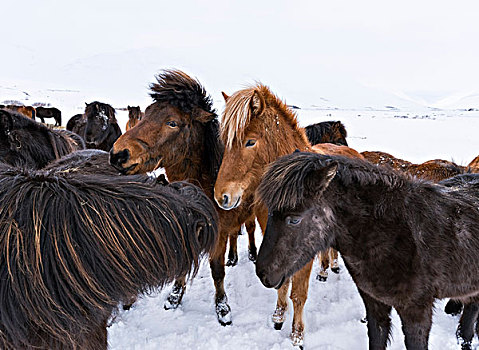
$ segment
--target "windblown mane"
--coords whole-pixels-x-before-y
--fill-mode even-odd
[[[275,95],[270,90],[267,86],[258,83],[256,86],[250,87],[236,92],[227,99],[221,123],[221,138],[226,147],[230,149],[234,143],[241,144],[244,138],[244,131],[246,127],[250,122],[253,116],[252,105],[252,100],[255,92],[261,95],[266,105],[265,109],[272,109],[274,112],[274,118],[277,118],[277,113],[281,113],[287,118],[285,118],[298,133],[303,135],[305,144],[309,144],[303,129],[299,128],[297,121],[296,114],[282,101]]]
[[[151,91],[150,95],[156,102],[163,103],[167,103],[175,107],[188,114],[193,114],[195,108],[199,108],[205,111],[215,114],[211,97],[207,94],[204,88],[200,83],[183,72],[178,70],[165,70],[156,76],[157,83],[150,84]]]
[[[206,123],[204,129],[205,145],[202,157],[205,166],[214,181],[215,180],[220,167],[224,151],[224,147],[219,136],[219,124],[216,111],[213,107],[211,96],[207,94],[206,90],[197,80],[192,78],[182,71],[176,70],[165,70],[156,76],[157,83],[152,83],[150,86],[151,91],[150,95],[158,104],[169,104],[179,109],[184,113],[190,115],[193,120],[198,119],[197,108],[210,113],[215,117],[212,120]]]
[[[336,175],[334,179],[343,185],[348,186],[352,184],[365,185],[370,185],[381,183],[392,189],[403,186],[409,181],[414,181],[409,175],[398,173],[391,169],[384,167],[378,167],[366,161],[338,156],[330,156],[306,152],[297,152],[281,157],[269,166],[262,178],[261,183],[257,190],[257,197],[271,210],[279,210],[292,209],[304,203],[307,199],[307,179],[310,174],[325,167],[329,162],[333,161],[338,163],[338,167]],[[420,180],[414,180],[417,182],[423,182]]]
[[[187,183],[175,183],[162,187],[145,175],[119,176],[85,175],[51,171],[35,171],[19,170],[0,163],[0,277],[2,281],[0,285],[0,347],[4,349],[36,348],[45,349],[74,349],[81,348],[89,334],[105,321],[119,302],[139,293],[149,291],[190,272],[196,273],[202,252],[212,251],[215,243],[217,214],[211,202],[199,188]]]

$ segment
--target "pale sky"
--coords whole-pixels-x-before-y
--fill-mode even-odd
[[[2,54],[0,60],[0,79],[32,80],[66,88],[107,87],[107,80],[117,89],[144,88],[139,94],[147,95],[145,88],[159,69],[177,67],[200,79],[214,96],[219,96],[221,90],[232,92],[253,81],[262,81],[293,103],[315,104],[323,97],[345,96],[345,100],[354,99],[357,91],[366,87],[432,100],[448,97],[453,94],[471,94],[478,92],[479,32],[479,2],[473,0],[465,1],[357,1],[352,0],[306,1],[98,1],[87,0],[79,2],[26,0],[2,3]]]

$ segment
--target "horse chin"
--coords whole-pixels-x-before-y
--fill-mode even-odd
[[[283,275],[281,279],[274,287],[276,290],[279,290],[282,286],[283,285],[286,278],[286,275]]]
[[[122,174],[127,175],[132,175],[136,173],[136,171],[135,171],[138,166],[138,163],[135,163],[130,166],[125,168],[123,167],[120,168],[116,167]]]

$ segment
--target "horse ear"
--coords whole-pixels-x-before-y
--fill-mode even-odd
[[[86,101],[85,104],[87,107],[89,105]]]
[[[229,98],[229,97],[226,93],[222,91],[223,92],[221,92],[223,97],[225,101],[226,103],[227,101]]]
[[[196,120],[202,123],[206,123],[214,119],[216,114],[200,109],[197,110],[197,115]]]
[[[252,110],[255,115],[259,115],[263,112],[264,108],[265,102],[262,96],[255,90],[251,99],[250,104]]]
[[[338,162],[329,159],[322,163],[320,168],[313,171],[308,175],[305,182],[307,190],[314,195],[317,196],[321,195],[324,191],[329,185],[335,176],[337,172],[338,166]]]

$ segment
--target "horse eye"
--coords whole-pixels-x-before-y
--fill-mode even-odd
[[[167,125],[172,128],[176,128],[178,126],[176,122],[174,121],[168,121],[167,123],[166,121],[166,125]]]
[[[252,147],[256,144],[256,140],[252,139],[251,139],[247,141],[245,145],[245,147]]]
[[[301,224],[302,218],[296,217],[287,217],[286,219],[286,223],[289,225],[298,225],[300,222]]]

